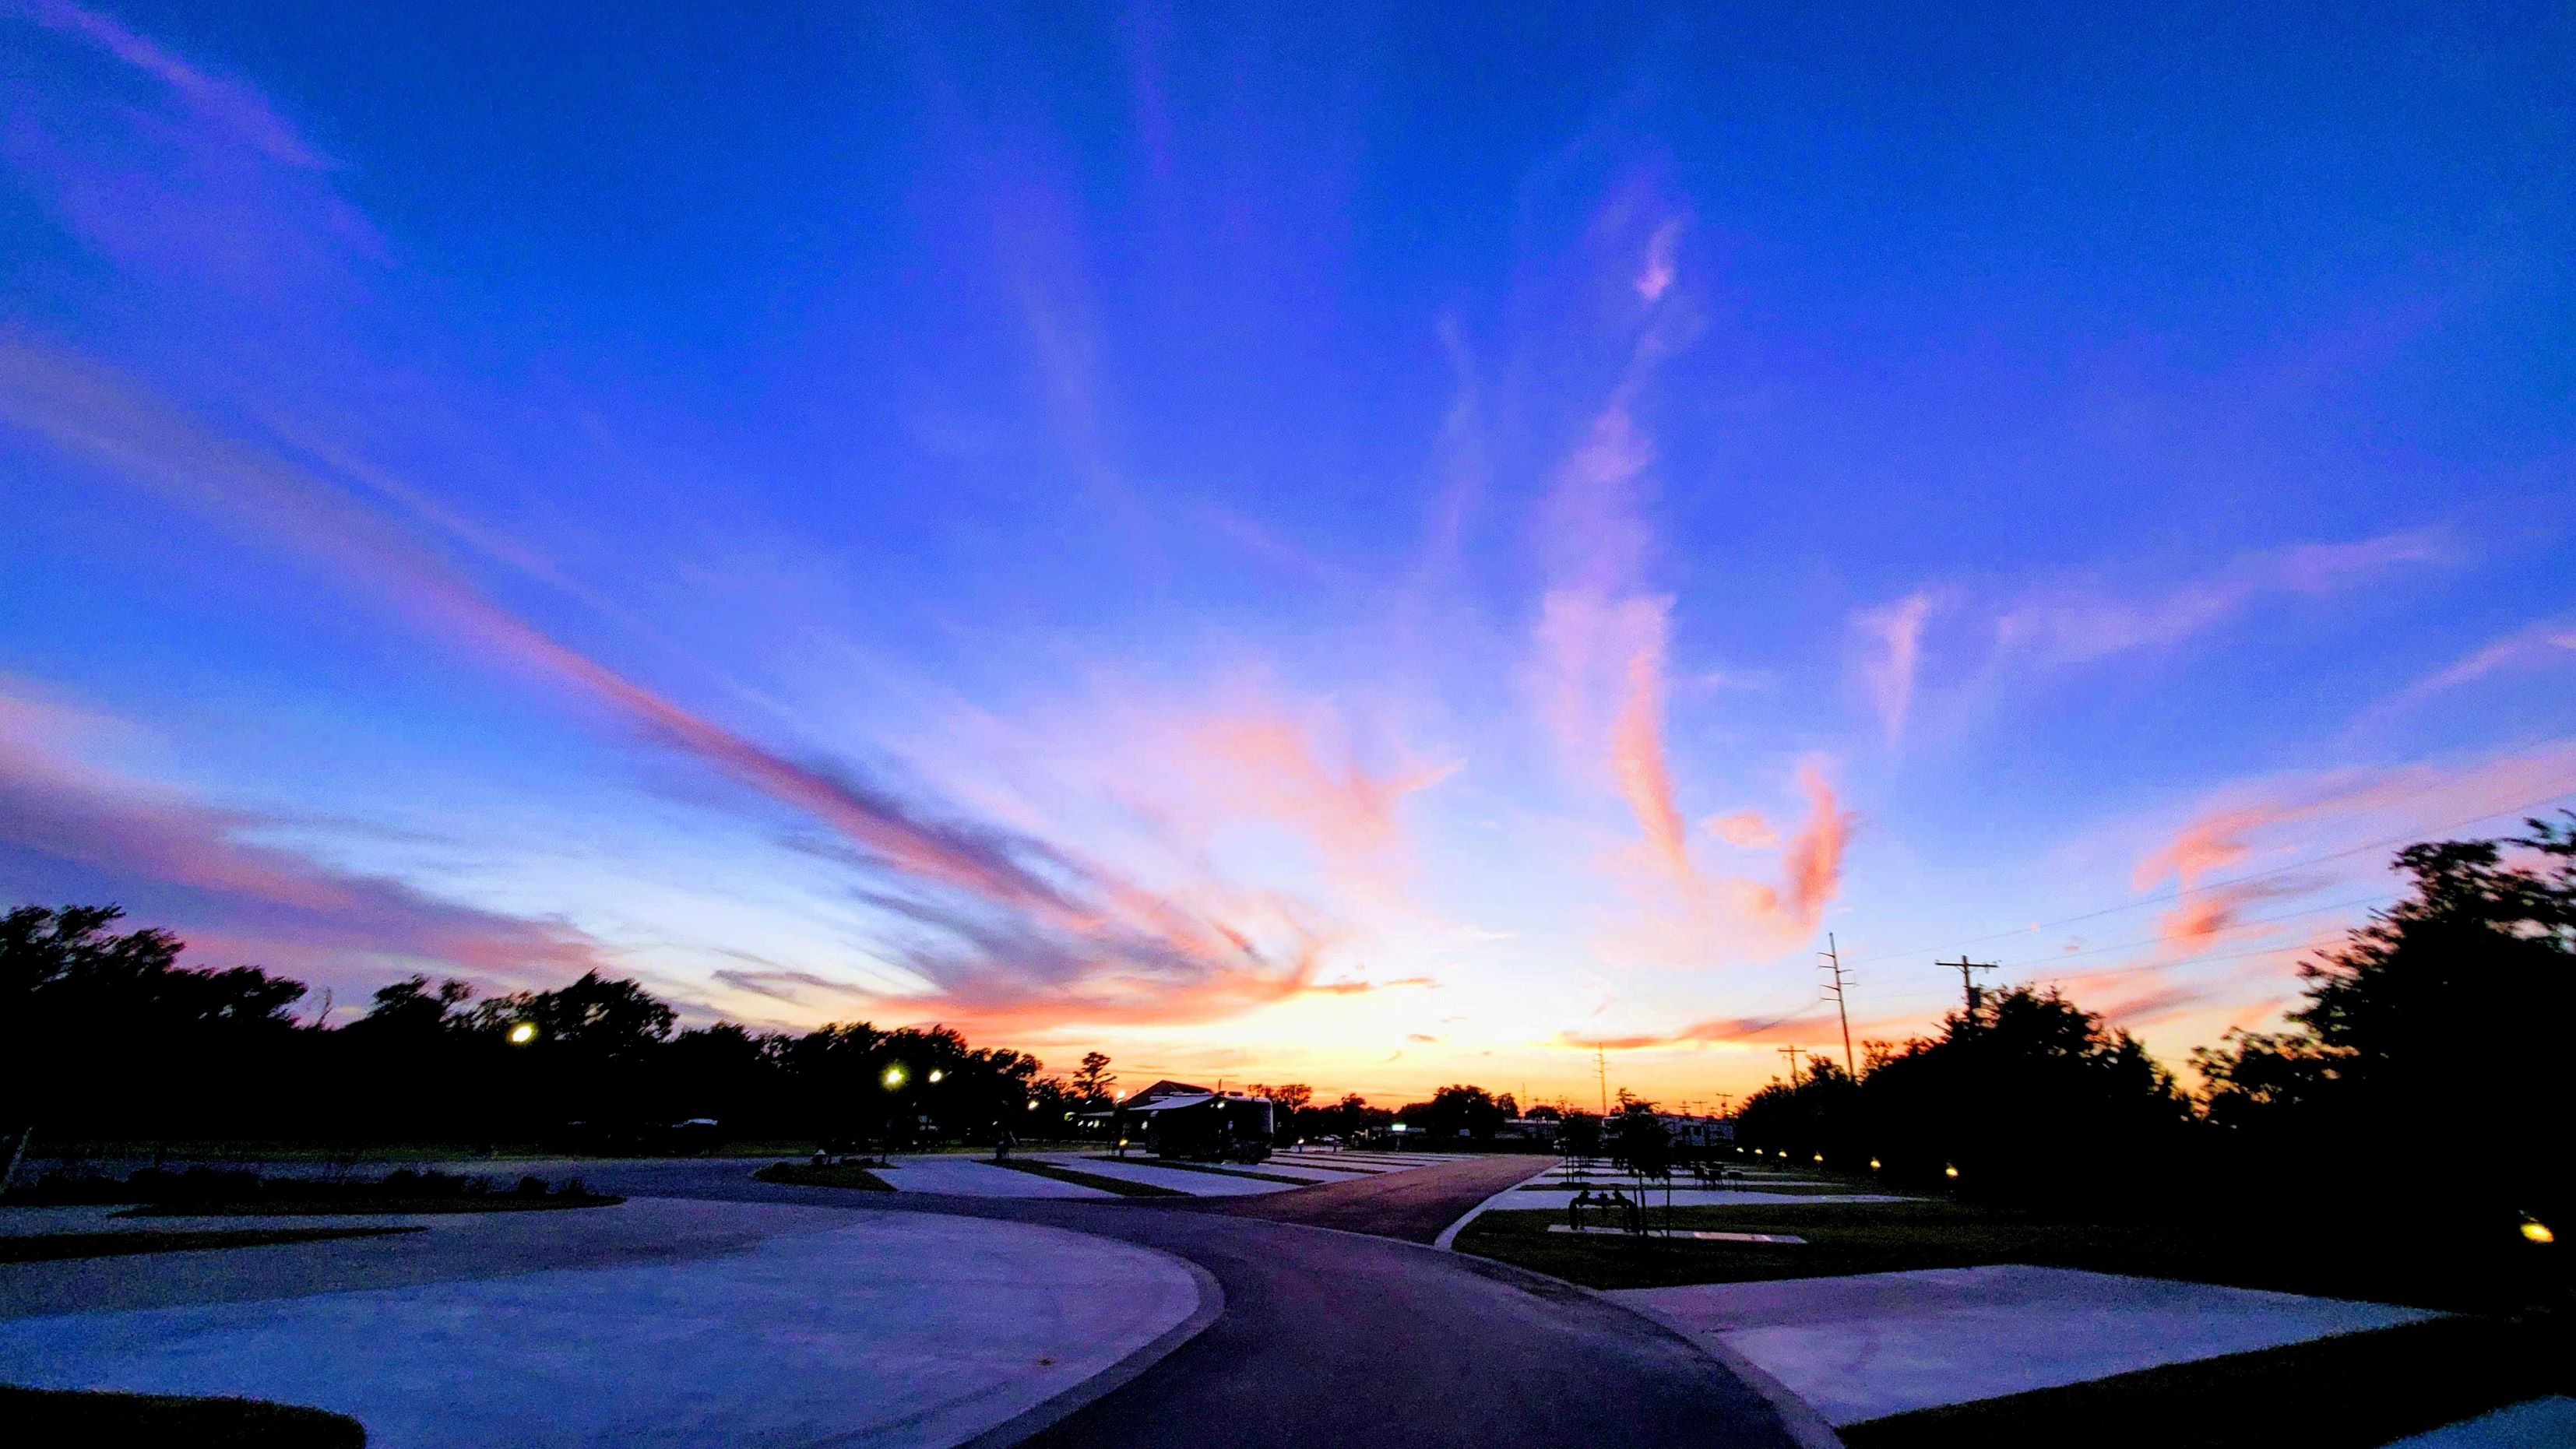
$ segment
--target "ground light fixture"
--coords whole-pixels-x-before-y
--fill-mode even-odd
[[[2545,1223],[2529,1214],[2523,1214],[2519,1226],[2519,1232],[2525,1240],[2535,1244],[2547,1245],[2555,1242],[2555,1232]]]
[[[534,1023],[523,1021],[513,1025],[507,1032],[507,1040],[513,1045],[527,1045],[536,1039],[538,1031]]]

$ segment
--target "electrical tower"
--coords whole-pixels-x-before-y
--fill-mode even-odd
[[[1833,933],[1829,932],[1829,946],[1819,967],[1830,971],[1831,983],[1827,989],[1837,1005],[1845,1054],[1847,1075],[1857,1079],[1856,1065],[1853,1055],[1845,990],[1846,978],[1839,959],[1838,948]]]

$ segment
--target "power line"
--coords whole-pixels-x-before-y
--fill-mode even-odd
[[[2576,781],[2567,786],[2522,804],[2498,808],[2437,825],[2418,828],[2351,847],[2296,860],[2274,868],[2185,886],[2179,885],[2133,901],[1977,937],[1892,951],[1855,959],[1850,965],[1870,964],[2022,936],[2032,929],[2059,926],[2156,905],[2181,897],[2194,890],[2205,891],[2263,880],[2310,866],[2402,843],[2414,843],[2432,834],[2504,815],[2511,815],[2554,802],[2576,790]],[[2436,781],[2409,794],[2420,794],[2443,783]]]

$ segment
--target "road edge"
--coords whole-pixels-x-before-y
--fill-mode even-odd
[[[1500,1275],[1520,1275],[1538,1279],[1558,1289],[1584,1295],[1608,1307],[1637,1318],[1684,1343],[1734,1374],[1778,1415],[1784,1429],[1801,1449],[1847,1449],[1843,1440],[1821,1412],[1756,1363],[1714,1336],[1695,1336],[1661,1316],[1613,1298],[1600,1290],[1500,1260],[1458,1251],[1443,1244],[1444,1249]],[[1480,1205],[1443,1236],[1454,1239],[1456,1227],[1482,1213],[1486,1205]]]
[[[1176,1254],[1138,1244],[1124,1244],[1166,1258],[1187,1270],[1197,1290],[1198,1304],[1188,1317],[1106,1368],[1030,1408],[959,1443],[955,1449],[1010,1449],[1130,1382],[1212,1325],[1223,1312],[1225,1294],[1210,1271]]]
[[[1545,1172],[1551,1164],[1542,1157],[1538,1167],[1477,1204],[1445,1227],[1428,1245],[1440,1251],[1454,1251],[1454,1241],[1465,1225],[1509,1198],[1511,1194],[1520,1190],[1531,1180]]]

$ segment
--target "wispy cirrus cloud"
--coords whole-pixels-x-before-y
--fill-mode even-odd
[[[1925,626],[1936,604],[1930,591],[1918,591],[1889,606],[1864,612],[1854,622],[1869,644],[1860,667],[1875,704],[1886,740],[1892,746],[1901,742],[1911,714]]]
[[[125,904],[180,929],[199,955],[260,964],[322,986],[369,987],[414,971],[449,974],[501,986],[550,985],[586,969],[618,969],[612,953],[566,923],[504,914],[433,896],[398,880],[355,872],[254,838],[288,823],[251,811],[213,806],[187,793],[88,764],[78,753],[83,742],[122,729],[120,722],[43,697],[0,686],[0,873],[22,898],[52,886],[58,898]]]
[[[195,114],[279,164],[305,169],[329,169],[333,164],[315,148],[252,87],[210,71],[174,53],[105,14],[61,0],[15,0],[0,7],[0,18],[17,18],[79,39],[162,84]]]
[[[844,861],[881,884],[871,899],[892,920],[885,955],[926,983],[918,998],[885,998],[890,1009],[928,1010],[998,1021],[1041,1010],[1062,1019],[1176,1020],[1235,1011],[1297,993],[1312,982],[1326,930],[1280,899],[1203,885],[1196,905],[1145,888],[1032,834],[974,819],[837,762],[789,756],[696,712],[503,610],[459,574],[319,472],[182,413],[106,371],[24,342],[0,344],[0,418],[74,455],[331,567],[475,656],[562,690],[653,744],[682,754],[825,827]]]
[[[2085,663],[2136,650],[2170,646],[2220,626],[2267,596],[2327,597],[2404,570],[2448,562],[2456,552],[2438,533],[2411,531],[2346,542],[2302,544],[2243,555],[2214,571],[2161,589],[2123,593],[2095,581],[2063,581],[2043,586],[2003,611],[1995,626],[1996,644],[2003,653],[2047,664]]]

